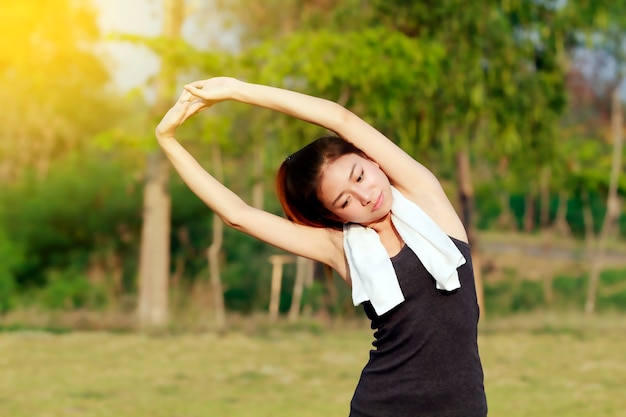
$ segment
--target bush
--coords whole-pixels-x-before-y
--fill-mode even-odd
[[[527,312],[548,307],[545,303],[543,287],[543,283],[539,281],[520,281],[511,274],[511,279],[494,283],[485,283],[484,290],[486,310],[491,314],[512,314],[518,312]],[[573,276],[559,275],[554,278],[552,282],[555,300],[552,308],[569,310],[574,309],[582,311],[586,301],[589,279],[588,275]],[[596,307],[598,311],[614,310],[621,311],[626,311],[626,270],[607,270],[602,272],[597,294]]]
[[[15,302],[13,298],[16,290],[16,285],[14,272],[20,265],[23,261],[23,257],[21,249],[18,244],[10,241],[4,232],[0,223],[0,314],[8,312],[14,306]]]
[[[4,208],[0,216],[0,228],[4,230],[10,242],[19,242],[23,249],[24,260],[13,267],[14,277],[20,288],[46,285],[45,271],[53,269],[61,270],[80,267],[73,264],[76,260],[88,258],[92,252],[106,245],[120,248],[137,243],[122,241],[121,236],[130,236],[130,241],[139,234],[141,193],[134,185],[134,181],[119,162],[110,160],[106,155],[71,155],[53,164],[47,177],[42,179],[27,175],[21,182],[0,188],[0,207]]]
[[[603,272],[600,277],[597,302],[598,309],[603,309],[618,310],[622,311],[626,310],[626,270],[609,270]]]
[[[491,314],[508,314],[520,312],[528,312],[544,306],[544,296],[541,282],[529,281],[504,281],[493,284],[484,284],[485,306],[486,310]]]
[[[0,314],[6,313],[14,307],[14,302],[13,298],[15,290],[15,283],[13,277],[7,273],[0,271]]]
[[[77,271],[69,270],[63,271],[53,271],[48,274],[48,284],[43,288],[38,291],[38,298],[43,306],[52,310],[99,309],[106,305],[107,301],[106,292],[102,287],[88,281],[86,277]]]
[[[585,302],[588,283],[587,277],[583,276],[579,276],[575,277],[559,275],[553,281],[553,286],[555,297],[555,302],[558,307],[562,307],[569,308],[573,307],[582,309]]]
[[[541,307],[545,306],[545,302],[543,288],[541,282],[531,281],[523,281],[515,286],[511,301],[511,312],[526,312],[535,310]]]

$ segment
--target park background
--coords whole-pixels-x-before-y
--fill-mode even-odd
[[[348,289],[320,266],[297,260],[224,226],[184,185],[159,151],[153,135],[155,125],[189,81],[219,74],[292,89],[340,102],[373,124],[438,175],[468,228],[476,267],[482,313],[479,335],[492,416],[618,416],[626,407],[623,391],[626,386],[626,217],[622,202],[626,187],[623,171],[626,1],[502,1],[267,0],[1,1],[0,93],[2,105],[0,138],[0,416],[88,415],[151,416],[344,415],[372,338],[361,310],[352,306]],[[281,214],[273,192],[273,175],[284,157],[325,131],[265,110],[224,102],[189,121],[181,130],[181,140],[206,168],[253,205]],[[270,291],[280,270],[283,286]]]

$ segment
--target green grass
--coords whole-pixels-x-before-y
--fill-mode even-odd
[[[372,333],[364,322],[360,330],[353,325],[339,329],[314,331],[282,327],[249,334],[234,332],[222,337],[209,333],[153,336],[131,333],[76,332],[61,334],[32,331],[0,332],[0,416],[15,417],[106,416],[163,417],[228,416],[238,417],[287,416],[346,416],[352,392],[367,358]],[[480,342],[491,416],[522,417],[578,416],[615,417],[626,411],[626,333],[625,316],[607,315],[591,319],[576,315],[556,316],[536,313],[532,315],[487,320],[481,324]]]

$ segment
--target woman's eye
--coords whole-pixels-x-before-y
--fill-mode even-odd
[[[364,174],[362,171],[361,173],[357,178],[357,182],[361,182],[363,179],[363,174]]]
[[[349,199],[350,198],[346,199],[344,203],[342,204],[341,208],[344,208],[348,206],[349,202]]]

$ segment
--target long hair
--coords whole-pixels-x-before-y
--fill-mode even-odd
[[[319,197],[319,190],[325,167],[340,157],[349,154],[354,154],[367,158],[366,154],[351,143],[336,136],[324,136],[312,142],[285,159],[278,171],[276,181],[277,194],[286,217],[296,223],[314,227],[329,228],[341,230],[343,226],[343,222],[323,205]]]

